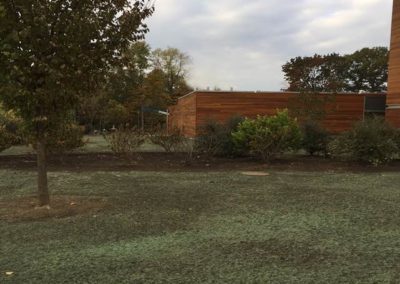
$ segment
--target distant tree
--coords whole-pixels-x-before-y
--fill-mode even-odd
[[[130,114],[128,108],[123,104],[115,100],[111,99],[107,103],[104,108],[104,110],[102,113],[102,117],[101,117],[104,124],[103,126],[107,128],[110,128],[114,126],[117,127],[127,124],[129,124],[130,120]]]
[[[285,75],[285,79],[289,84],[288,91],[321,92],[338,92],[343,90],[344,84],[343,75],[345,60],[338,54],[335,53],[322,56],[316,54],[311,57],[297,57],[292,59],[283,66],[282,69]]]
[[[165,75],[163,71],[159,69],[154,69],[147,75],[140,90],[140,94],[138,105],[154,109],[165,110],[172,104],[172,99],[166,91],[165,86]],[[165,123],[165,117],[159,114],[150,112],[145,114],[145,124],[151,128],[155,128],[155,127]]]
[[[124,52],[121,65],[111,69],[106,79],[104,90],[105,97],[102,103],[105,104],[101,124],[106,127],[117,126],[124,124],[132,124],[136,122],[135,117],[141,105],[140,102],[142,95],[141,91],[150,66],[150,58],[151,48],[146,42],[142,41],[134,43]]]
[[[336,53],[325,55],[320,55],[316,54],[311,57],[298,57],[290,59],[287,63],[282,66],[285,79],[289,83],[288,91],[311,92],[357,92],[361,91],[372,92],[381,92],[386,90],[388,69],[388,49],[384,47],[375,47],[373,48],[364,48],[349,55],[342,56]]]
[[[141,105],[150,106],[162,109],[166,109],[171,103],[171,98],[167,93],[165,89],[165,73],[159,69],[155,69],[149,73],[145,79],[141,91],[142,94]]]
[[[104,81],[95,88],[91,88],[95,91],[82,98],[80,105],[80,110],[79,114],[81,122],[87,125],[87,129],[92,129],[95,124],[98,127],[110,127],[114,125],[125,124],[135,125],[138,121],[138,116],[142,106],[161,109],[165,109],[169,106],[174,104],[177,98],[186,94],[192,90],[186,82],[187,72],[188,57],[176,49],[170,47],[169,51],[159,49],[152,52],[150,46],[143,41],[132,43],[129,49],[124,52],[122,59],[123,64],[111,69]],[[158,124],[161,119],[164,124],[165,118],[160,119],[159,115],[148,113],[146,116],[146,124],[154,123]],[[175,74],[175,76],[169,75],[167,74]],[[179,68],[176,66],[183,66]]]
[[[121,65],[123,53],[132,41],[142,40],[149,28],[142,22],[153,13],[153,8],[144,0],[131,1],[127,0],[110,1],[106,0],[72,0],[68,1],[40,0],[0,0],[0,97],[6,108],[15,110],[25,121],[28,129],[36,141],[38,169],[38,193],[40,206],[48,206],[50,202],[47,181],[47,165],[46,161],[47,143],[51,134],[58,131],[52,131],[64,126],[65,117],[78,106],[80,97],[90,92],[94,81],[103,80],[110,67]]]
[[[0,152],[1,152],[14,145],[22,142],[22,120],[14,114],[13,110],[5,111],[0,103]]]
[[[107,91],[112,99],[124,104],[137,95],[136,92],[142,85],[150,65],[150,46],[143,41],[134,43],[123,53],[123,64],[112,69],[109,75],[108,82]]]
[[[176,48],[168,48],[164,50],[160,49],[154,50],[152,54],[152,59],[153,69],[158,69],[163,71],[165,75],[165,87],[166,91],[169,95],[172,101],[176,101],[178,97],[184,95],[191,90],[186,81],[188,74],[188,66],[191,61],[190,57]]]
[[[104,86],[99,86],[86,94],[86,95],[79,98],[79,105],[77,111],[77,118],[80,124],[85,126],[85,132],[90,132],[94,130],[103,128],[103,121],[107,110],[107,106],[109,99],[106,94]]]
[[[364,48],[344,57],[346,60],[346,70],[345,74],[346,82],[346,91],[357,92],[361,91],[370,92],[381,92],[387,90],[388,70],[389,49],[385,47],[376,47],[372,48]]]
[[[292,116],[298,118],[301,122],[310,121],[321,121],[330,113],[334,111],[329,105],[332,105],[335,101],[335,96],[331,94],[322,95],[316,92],[300,92],[299,94],[289,99],[288,106],[289,111]]]
[[[194,90],[193,89],[189,84],[188,84],[186,80],[181,80],[183,81],[180,81],[176,84],[175,91],[172,97],[171,96],[172,102],[172,104],[176,104],[177,101],[179,97],[186,95]]]

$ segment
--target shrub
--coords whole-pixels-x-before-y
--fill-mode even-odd
[[[150,140],[151,142],[164,148],[165,152],[172,152],[172,151],[176,152],[183,153],[185,157],[185,163],[189,164],[193,161],[194,157],[195,150],[195,143],[194,139],[185,137],[182,135],[182,131],[178,129],[172,129],[168,134],[163,132],[156,132],[156,134],[151,135]]]
[[[114,126],[122,125],[130,121],[130,117],[128,109],[122,104],[114,100],[110,100],[105,108],[105,110],[103,116],[103,123],[105,128],[109,128]]]
[[[16,116],[13,111],[4,111],[0,106],[0,152],[5,150],[16,144],[20,144],[22,141],[22,120]]]
[[[13,145],[13,135],[8,131],[4,125],[0,125],[0,152],[1,152],[9,148]]]
[[[251,154],[260,156],[263,160],[267,161],[286,151],[298,149],[301,141],[301,132],[296,120],[289,117],[287,109],[283,111],[279,111],[276,115],[268,117],[266,116],[262,117],[260,116],[256,119],[247,119],[240,123],[237,131],[232,133],[232,135],[235,145],[241,150],[248,150]]]
[[[47,140],[47,145],[49,152],[56,153],[62,153],[76,149],[82,147],[85,143],[83,140],[84,128],[76,124],[71,122],[66,124],[53,133]]]
[[[59,125],[60,126],[56,128],[50,128],[46,134],[45,141],[46,139],[46,147],[48,152],[53,154],[57,153],[60,154],[82,147],[85,143],[83,140],[84,132],[84,128],[75,123],[76,122],[67,121]],[[25,135],[24,139],[26,143],[31,144],[34,149],[36,149],[36,145],[37,143],[35,137],[29,135]]]
[[[112,151],[117,154],[124,155],[129,158],[134,154],[137,150],[146,140],[146,135],[140,131],[135,128],[124,127],[120,127],[120,128],[108,134],[105,134],[104,137],[109,144]]]
[[[381,118],[373,118],[355,124],[351,130],[340,135],[329,144],[329,150],[333,156],[344,157],[351,160],[365,162],[372,164],[376,166],[380,164],[386,163],[394,159],[398,156],[400,148],[399,137],[399,131],[388,124]]]
[[[174,129],[167,133],[166,133],[162,131],[158,131],[154,134],[150,136],[150,138],[151,142],[162,147],[167,153],[179,150],[184,139],[185,139],[181,133],[182,132],[178,129]]]
[[[201,130],[201,136],[196,139],[196,150],[211,156],[231,157],[240,155],[241,154],[235,146],[231,133],[237,131],[238,126],[244,119],[240,117],[232,117],[228,122],[224,124],[213,121],[210,121],[205,124]]]
[[[312,156],[317,153],[321,153],[326,155],[329,139],[329,135],[327,131],[323,128],[318,123],[314,121],[308,120],[301,126],[303,136],[302,143],[302,147],[308,154]]]
[[[195,142],[193,139],[189,138],[183,138],[182,142],[180,144],[179,151],[183,152],[185,155],[185,160],[186,164],[191,164],[195,157],[194,154],[196,149],[195,148]]]

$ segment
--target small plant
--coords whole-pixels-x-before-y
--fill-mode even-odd
[[[69,151],[82,147],[86,143],[83,141],[84,131],[84,127],[82,127],[73,122],[67,122],[60,124],[58,128],[50,128],[48,132],[45,137],[46,143],[47,152],[53,154],[62,154]],[[26,144],[31,144],[34,149],[36,149],[37,142],[34,136],[30,135],[25,135],[24,139]]]
[[[195,150],[195,142],[193,139],[189,138],[185,138],[181,141],[179,151],[185,153],[185,160],[186,164],[191,164],[195,157],[194,158]]]
[[[261,157],[264,161],[268,161],[280,154],[286,151],[297,149],[300,145],[301,139],[301,132],[296,120],[289,117],[288,110],[280,111],[275,115],[267,117],[267,116],[262,117],[260,116],[256,119],[247,119],[240,123],[237,131],[232,133],[234,141],[239,150],[247,150],[252,154]]]
[[[302,146],[305,151],[311,156],[318,153],[327,154],[327,150],[329,139],[329,134],[325,129],[320,126],[320,124],[314,121],[309,120],[304,122],[301,128],[303,133]]]
[[[9,148],[13,145],[14,136],[7,130],[5,126],[0,125],[0,152],[1,152]]]
[[[381,118],[372,118],[356,124],[354,126],[351,130],[340,135],[329,144],[329,150],[333,156],[346,158],[350,160],[366,162],[376,166],[386,163],[398,157],[400,150],[399,135],[399,131],[388,124]]]
[[[158,131],[154,134],[150,136],[150,141],[155,144],[160,146],[168,153],[179,150],[184,139],[185,139],[179,129],[174,129],[167,133],[162,131]]]
[[[74,123],[67,123],[62,127],[58,129],[48,137],[47,142],[48,151],[52,153],[62,153],[66,152],[82,147],[85,143],[83,140],[84,128]]]
[[[194,139],[188,138],[183,136],[181,130],[177,129],[173,129],[168,133],[159,132],[151,136],[150,139],[151,142],[164,148],[165,152],[173,152],[171,151],[178,152],[185,154],[185,163],[189,164],[193,161],[194,157],[195,149],[195,143]]]
[[[147,138],[145,134],[135,128],[124,127],[120,127],[120,128],[108,134],[104,135],[105,140],[108,142],[111,149],[115,154],[123,155],[129,158],[134,155],[134,154],[141,145],[145,143],[146,139]]]
[[[4,111],[0,106],[0,152],[4,151],[14,145],[22,143],[22,120],[18,117],[17,117],[13,111]]]
[[[210,156],[231,157],[237,156],[241,154],[236,148],[231,134],[236,131],[239,125],[244,119],[240,117],[232,117],[228,122],[224,124],[213,121],[207,122],[203,127],[201,131],[201,136],[196,139],[196,150],[200,152],[204,153]]]

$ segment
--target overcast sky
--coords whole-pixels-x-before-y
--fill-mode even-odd
[[[392,0],[156,0],[155,6],[156,10],[152,18],[148,21],[150,32],[147,36],[148,43],[154,48],[176,47],[190,55],[192,59],[189,81],[193,87],[203,88],[216,86],[223,89],[250,90],[276,91],[285,86],[281,66],[292,57],[337,52],[342,54],[351,53],[364,47],[389,46]]]

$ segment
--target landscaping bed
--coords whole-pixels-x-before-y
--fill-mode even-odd
[[[62,155],[54,155],[49,157],[49,170],[56,171],[125,171],[197,171],[262,170],[317,171],[363,172],[400,171],[400,161],[393,161],[386,165],[382,165],[377,167],[364,163],[356,162],[348,162],[316,156],[296,155],[287,155],[267,163],[251,157],[233,158],[235,159],[210,157],[203,155],[194,155],[194,158],[188,160],[186,153],[144,152],[139,153],[131,159],[127,159],[121,156],[110,153],[92,153],[73,153]],[[0,157],[0,169],[13,169],[36,170],[36,156],[32,155],[12,155],[8,156],[4,155]]]

